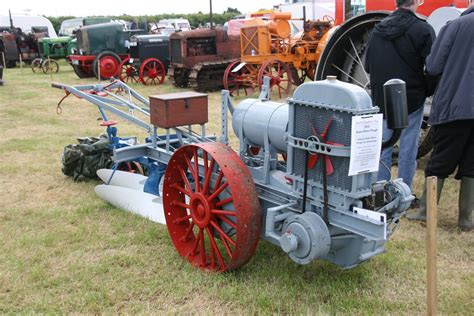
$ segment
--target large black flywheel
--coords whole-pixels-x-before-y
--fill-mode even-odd
[[[316,76],[315,80],[324,80],[328,76],[336,76],[339,80],[361,86],[370,93],[370,79],[369,74],[364,71],[364,65],[369,37],[376,24],[388,16],[391,12],[380,11],[376,11],[357,16],[347,21],[343,24],[333,33],[321,55],[316,71]],[[425,118],[420,135],[420,143],[417,157],[420,158],[429,153],[433,147],[432,136],[430,130],[430,126],[426,123],[427,117]]]

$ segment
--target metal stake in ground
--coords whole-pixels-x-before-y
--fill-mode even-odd
[[[426,241],[427,251],[427,316],[437,315],[437,223],[438,219],[437,206],[437,177],[429,177],[426,179],[427,195],[427,237]]]

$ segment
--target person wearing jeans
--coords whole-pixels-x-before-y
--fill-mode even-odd
[[[370,84],[373,102],[377,106],[384,112],[385,108],[383,86],[389,79],[400,79],[406,83],[407,106],[409,126],[402,132],[399,145],[400,151],[398,158],[399,176],[411,188],[412,182],[416,169],[416,160],[419,136],[422,120],[425,99],[432,94],[430,86],[434,78],[425,75],[425,59],[430,53],[435,36],[434,30],[427,22],[416,15],[416,11],[423,1],[419,0],[396,0],[397,10],[392,13],[376,25],[369,39],[364,69],[370,74]],[[382,151],[378,180],[389,180],[393,148],[389,147]],[[388,139],[393,131],[387,129],[385,120],[385,125],[383,136],[384,140]]]
[[[398,167],[398,178],[402,178],[405,183],[411,188],[412,182],[416,171],[417,163],[416,159],[419,140],[420,131],[423,118],[423,106],[408,116],[408,127],[402,131],[399,142]],[[391,176],[391,171],[393,147],[388,147],[383,150],[381,156],[381,163],[382,165],[379,170],[377,180],[390,180]],[[386,121],[384,119],[383,138],[384,141],[389,140],[392,134],[392,130],[388,129]]]

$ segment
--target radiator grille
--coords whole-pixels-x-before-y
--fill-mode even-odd
[[[300,105],[295,105],[295,112],[295,126],[292,132],[295,137],[306,139],[313,134],[313,127],[320,135],[328,122],[332,117],[332,120],[325,141],[332,142],[346,146],[350,146],[351,138],[351,130],[352,116],[350,113]],[[328,176],[328,186],[340,189],[346,191],[352,191],[352,177],[348,177],[349,165],[349,157],[331,157],[331,161],[334,169],[334,173]],[[305,161],[305,151],[300,149],[294,149],[293,170],[295,176],[304,177]],[[308,178],[313,181],[320,183],[322,182],[322,160],[320,156],[317,165],[313,168],[308,170]]]
[[[243,36],[240,37],[243,42],[241,47],[245,47],[244,52],[243,50],[243,55],[248,55],[250,56],[256,54],[254,53],[258,53],[260,48],[259,43],[259,37],[254,35],[258,32],[258,27],[248,27],[240,29]],[[251,51],[253,50],[254,52]]]
[[[171,39],[170,43],[171,53],[171,57],[170,55],[171,62],[178,63],[182,63],[183,61],[182,51],[181,46],[181,39]]]

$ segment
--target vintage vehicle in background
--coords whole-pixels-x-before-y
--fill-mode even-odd
[[[14,68],[18,62],[22,61],[29,64],[36,58],[38,58],[39,54],[38,40],[43,37],[47,36],[47,29],[39,27],[37,28],[33,28],[34,33],[25,34],[21,28],[12,27],[10,28],[0,28],[0,30],[3,34],[3,40],[5,48],[5,64],[6,68]]]
[[[157,34],[166,36],[170,36],[172,33],[180,31],[190,31],[192,28],[188,20],[186,19],[165,19],[158,22],[149,23],[148,27],[150,34]]]
[[[319,44],[326,41],[330,30],[333,26],[333,19],[311,21],[305,19],[303,30],[297,34],[293,36],[290,22],[292,13],[284,12],[267,12],[269,13],[251,15],[251,19],[246,20],[240,30],[241,52],[241,60],[230,64],[225,71],[223,80],[225,88],[232,93],[242,90],[246,95],[262,85],[264,76],[270,77],[270,90],[277,90],[279,98],[286,96],[290,93],[292,83],[298,85],[304,82],[307,76],[314,81],[315,70],[321,52],[318,48]]]
[[[0,31],[2,34],[4,50],[5,68],[14,68],[17,62],[23,61],[29,64],[36,58],[39,56],[38,39],[49,36],[53,37],[57,37],[50,21],[43,17],[29,16],[12,16],[10,12],[8,18],[0,16]]]
[[[69,36],[74,37],[77,30],[78,29],[84,26],[86,26],[104,23],[112,22],[113,21],[109,18],[103,17],[89,17],[85,18],[79,18],[64,20],[61,24],[58,34],[60,35],[58,36]]]
[[[189,87],[199,91],[217,90],[223,87],[222,79],[227,66],[238,59],[240,55],[239,51],[240,43],[239,37],[230,35],[222,28],[213,28],[209,29],[196,29],[191,31],[177,32],[170,35],[170,57],[171,61],[168,73],[169,78],[175,86],[182,87]]]
[[[121,23],[112,22],[81,27],[76,31],[77,47],[74,54],[68,56],[68,60],[78,77],[82,78],[94,76],[98,78],[100,73],[101,79],[108,79],[119,74],[121,62],[128,57],[130,36],[135,35],[144,34],[146,31],[138,30],[127,30]]]
[[[146,85],[153,85],[162,84],[166,76],[166,71],[169,65],[169,36],[163,35],[134,35],[129,40],[130,47],[129,51],[130,57],[125,58],[120,65],[120,72],[119,76],[120,80],[127,83],[130,82],[140,82]]]
[[[55,60],[65,58],[69,55],[75,50],[76,46],[76,41],[72,37],[66,36],[61,37],[53,38],[46,37],[38,39],[39,58],[36,58],[32,61],[31,66],[33,72],[37,72],[42,71],[43,73],[47,73],[51,72],[56,73],[59,71],[59,65]]]

